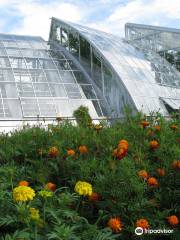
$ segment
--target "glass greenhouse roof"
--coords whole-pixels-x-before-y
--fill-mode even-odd
[[[176,104],[179,104],[180,94],[180,73],[164,59],[154,52],[143,52],[141,49],[130,44],[126,41],[116,36],[76,24],[59,20],[60,19],[53,18],[51,27],[50,40],[55,41],[60,45],[64,46],[73,54],[71,44],[73,48],[72,39],[76,44],[80,48],[75,51],[79,53],[76,57],[82,65],[85,60],[86,64],[85,68],[91,77],[94,83],[101,90],[102,88],[102,94],[106,99],[115,112],[121,115],[121,110],[124,105],[130,105],[134,109],[141,110],[148,114],[151,112],[158,111],[167,116],[167,110],[164,105],[162,99],[167,99],[178,100]],[[93,57],[95,55],[99,60],[99,65],[101,69],[101,75],[99,73],[98,82],[96,78],[97,68],[95,68],[97,64],[97,59],[94,63]],[[89,54],[84,54],[85,47],[87,53]],[[102,87],[99,86],[102,80]],[[89,48],[89,53],[87,50]]]
[[[35,117],[55,117],[59,115],[62,117],[72,117],[73,111],[81,105],[84,105],[88,107],[92,117],[96,118],[98,116],[94,106],[99,107],[100,114],[102,114],[96,94],[91,84],[87,82],[83,74],[77,68],[71,59],[68,59],[63,51],[56,51],[50,50],[48,45],[41,37],[21,36],[2,34],[0,34],[0,119],[19,119]],[[79,84],[80,79],[83,83]]]

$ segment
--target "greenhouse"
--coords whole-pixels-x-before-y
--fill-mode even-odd
[[[1,96],[0,109],[0,116],[1,120],[23,120],[41,118],[54,118],[58,116],[67,118],[71,118],[75,109],[82,105],[88,107],[91,117],[97,119],[104,116],[112,118],[120,117],[124,117],[124,107],[129,106],[133,113],[141,111],[147,114],[154,112],[159,112],[166,116],[170,113],[179,109],[180,105],[180,74],[178,70],[161,56],[153,49],[144,51],[140,44],[134,44],[126,27],[126,39],[93,29],[86,27],[52,18],[50,33],[48,43],[40,37],[11,35],[5,34],[0,34],[0,92]]]

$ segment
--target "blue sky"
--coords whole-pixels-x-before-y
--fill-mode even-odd
[[[124,24],[127,22],[131,22],[161,26],[180,28],[180,0],[23,0],[0,0],[0,32],[31,35],[39,35],[47,40],[49,32],[50,20],[52,16],[62,19],[85,25],[118,35],[123,36],[124,32]]]

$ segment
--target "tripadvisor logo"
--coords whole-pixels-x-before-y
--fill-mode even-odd
[[[137,227],[135,230],[135,234],[138,235],[142,235],[143,233],[146,234],[171,234],[175,231],[172,229],[144,229],[140,227]]]

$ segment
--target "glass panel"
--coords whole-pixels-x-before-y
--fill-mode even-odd
[[[58,69],[61,70],[71,70],[69,63],[65,60],[59,60],[61,61],[56,60],[55,63]]]
[[[58,82],[56,83],[61,82],[62,82],[62,81],[58,73],[58,71],[54,70],[47,70],[49,71],[46,70],[45,72],[48,82]]]
[[[41,67],[41,65],[38,59],[36,58],[25,58],[27,66],[27,68],[32,69],[40,69]]]
[[[59,115],[65,117],[72,117],[72,115],[73,115],[70,107],[69,100],[63,100],[55,99],[55,102],[54,100],[56,107],[57,111],[57,115]]]
[[[92,86],[93,85],[81,85],[81,87],[87,99],[96,99],[97,98],[94,90]]]
[[[71,31],[69,34],[69,48],[71,53],[77,57],[79,57],[79,43],[78,34],[75,33]]]
[[[34,83],[33,87],[34,86],[35,95],[38,97],[51,97],[51,95],[48,84],[38,83]]]
[[[56,116],[56,109],[55,105],[52,100],[48,99],[38,99],[39,106],[40,110],[40,115],[43,116]]]
[[[59,71],[60,74],[62,79],[62,82],[67,83],[75,83],[75,80],[73,75],[71,71]]]
[[[53,62],[53,61],[45,59],[41,59],[39,60],[43,69],[56,69],[56,67],[54,63]]]
[[[21,58],[16,58],[10,57],[9,60],[11,64],[11,67],[14,68],[24,68],[25,70],[26,66],[25,61]]]
[[[5,49],[4,48],[0,48],[0,55],[5,56],[3,55],[7,55]],[[1,46],[0,45],[0,47],[1,47]]]
[[[10,69],[6,70],[8,69],[0,69],[0,82],[3,81],[9,81],[7,82],[12,81],[14,82],[14,78],[12,70]]]
[[[21,103],[23,115],[24,117],[28,116],[26,117],[36,117],[40,114],[39,112],[38,103],[37,105],[37,100],[35,99],[21,99]]]
[[[0,57],[0,68],[6,67],[10,67],[10,63],[7,57]]]
[[[8,55],[10,56],[21,57],[21,54],[19,50],[18,49],[14,49],[6,48],[7,54]]]
[[[62,46],[66,48],[67,50],[68,48],[68,33],[67,29],[66,29],[62,27],[61,30],[61,42]]]
[[[92,77],[97,87],[101,90],[102,90],[102,81],[101,66],[101,60],[95,55],[94,50],[92,55],[93,57],[93,64],[92,73]]]
[[[104,81],[104,93],[105,97],[107,97],[111,91],[112,85],[113,83],[112,78],[112,74],[110,68],[108,67],[104,64],[103,63],[103,67]]]
[[[16,42],[19,48],[32,48],[32,47],[29,43],[29,41],[18,41]]]
[[[63,84],[50,84],[50,88],[52,96],[55,97],[67,97],[67,95],[64,88]]]
[[[56,50],[58,51],[50,50],[50,53],[53,58],[56,58],[60,60],[61,59],[65,59],[64,54],[63,55],[62,51]]]
[[[18,83],[17,86],[20,97],[35,97],[33,88],[32,84],[26,84]]]
[[[85,39],[80,36],[80,59],[82,64],[90,75],[91,72],[91,58],[90,49],[90,45]]]
[[[20,101],[15,99],[5,99],[4,102],[5,113],[5,117],[10,118],[12,118],[17,119],[22,118],[22,112],[20,104]]]
[[[22,82],[27,83],[32,82],[32,80],[28,72],[24,70],[14,70],[14,75],[16,83],[17,82]]]
[[[82,98],[80,91],[78,87],[78,85],[74,84],[65,84],[65,88],[67,92],[69,98]]]
[[[3,98],[15,98],[19,97],[17,95],[16,85],[12,83],[0,83],[0,87],[1,95]]]
[[[17,48],[17,45],[15,41],[11,40],[4,40],[3,42],[4,46],[8,48],[9,47],[13,47]]]
[[[84,74],[81,73],[83,72],[77,71],[72,72],[74,73],[76,80],[79,84],[84,84],[82,83],[86,84],[87,83],[88,84],[89,83],[87,79],[85,78]]]
[[[29,70],[32,81],[33,82],[47,82],[46,76],[45,75],[43,71],[38,69],[34,70],[30,70],[32,69]]]

